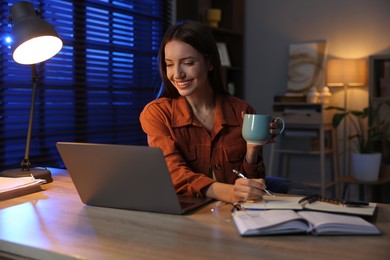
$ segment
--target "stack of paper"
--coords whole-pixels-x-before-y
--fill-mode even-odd
[[[32,177],[22,177],[14,178],[4,177],[0,177],[0,200],[4,200],[24,195],[26,194],[35,192],[41,190],[41,184],[46,182],[45,181],[45,180],[40,179],[36,179]]]

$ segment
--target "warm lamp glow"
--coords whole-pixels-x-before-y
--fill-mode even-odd
[[[342,87],[346,85],[349,86],[365,86],[367,82],[367,59],[330,59],[327,64],[327,86],[338,86]]]
[[[49,59],[58,53],[61,49],[63,45],[54,28],[48,23],[39,17],[33,6],[30,2],[23,1],[14,4],[10,9],[11,14],[10,19],[13,25],[12,34],[14,39],[13,48],[13,58],[17,63],[24,64],[34,64],[42,62]]]
[[[62,47],[62,41],[58,37],[48,36],[42,36],[40,37],[34,38],[23,43],[16,48],[13,54],[13,58],[17,63],[24,64],[35,64],[50,59],[60,51]]]

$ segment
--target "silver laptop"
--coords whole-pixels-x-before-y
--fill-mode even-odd
[[[121,145],[63,142],[58,142],[56,146],[77,190],[82,202],[87,205],[104,207],[174,214],[183,214],[195,209],[212,200],[208,198],[182,197],[176,194],[162,151],[158,148],[145,146]]]

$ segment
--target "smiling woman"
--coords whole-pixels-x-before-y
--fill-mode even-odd
[[[264,178],[265,172],[263,158],[263,144],[254,145],[246,142],[242,136],[243,113],[256,114],[252,106],[240,99],[229,95],[222,84],[221,65],[217,45],[208,27],[198,22],[189,21],[184,23],[175,25],[169,28],[165,34],[160,47],[159,56],[160,73],[163,80],[161,95],[158,99],[151,102],[146,106],[140,116],[142,127],[148,137],[148,144],[162,149],[177,193],[189,196],[204,196],[224,201],[233,202],[250,199],[261,199],[266,188]],[[237,170],[244,172],[248,179],[238,178],[232,171]],[[273,133],[274,123],[270,121],[270,133]]]

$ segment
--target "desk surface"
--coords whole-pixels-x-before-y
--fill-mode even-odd
[[[379,204],[378,214],[372,220],[382,232],[382,236],[329,236],[317,237],[309,235],[297,235],[254,237],[240,237],[233,222],[223,222],[213,216],[210,210],[213,206],[212,203],[191,214],[182,216],[84,206],[80,200],[73,184],[66,171],[54,170],[53,174],[54,182],[43,186],[44,191],[0,202],[0,251],[14,253],[28,257],[42,259],[70,259],[74,258],[91,259],[179,259],[187,258],[220,259],[290,259],[334,259],[341,256],[345,259],[384,259],[390,257],[390,204]]]

